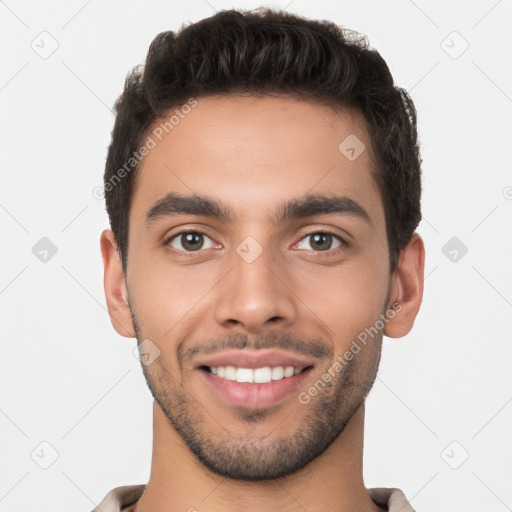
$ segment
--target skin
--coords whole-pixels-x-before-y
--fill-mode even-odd
[[[211,96],[203,98],[145,158],[138,172],[129,219],[128,265],[125,277],[113,233],[107,229],[101,235],[106,301],[113,326],[121,336],[149,339],[161,351],[152,364],[142,366],[154,400],[154,440],[150,479],[140,500],[128,510],[140,512],[203,511],[342,511],[381,511],[369,496],[363,480],[364,401],[376,377],[384,335],[401,338],[411,330],[423,297],[424,245],[417,233],[401,252],[398,269],[391,274],[383,204],[374,179],[370,144],[362,117],[356,113],[284,97]],[[207,347],[286,348],[292,351],[295,343],[311,355],[312,342],[324,349],[300,387],[272,406],[233,407],[217,397],[194,364]],[[350,214],[318,214],[274,225],[271,219],[282,202],[308,193],[341,194],[358,202],[368,213],[370,222]],[[147,226],[146,214],[167,192],[207,195],[230,207],[236,218],[230,221],[189,214],[160,218]],[[309,390],[350,347],[353,340],[374,322],[398,300],[399,311],[306,405],[298,400],[299,393]],[[337,147],[350,134],[356,134],[367,148],[355,161],[349,161]],[[250,235],[264,251],[252,262],[245,261],[235,249]],[[182,237],[168,239],[184,230],[205,232],[204,248],[194,252]],[[327,230],[344,239],[346,244],[334,237],[322,251],[310,235]],[[191,447],[191,438],[199,439],[199,446]]]

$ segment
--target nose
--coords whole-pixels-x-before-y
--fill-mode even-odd
[[[225,328],[231,329],[235,327],[243,330],[248,333],[259,333],[272,328],[289,326],[295,322],[297,313],[297,299],[292,290],[284,268],[279,266],[269,252],[265,250],[253,261],[248,260],[236,253],[232,257],[233,266],[221,283],[217,290],[217,299],[215,309],[216,321]]]

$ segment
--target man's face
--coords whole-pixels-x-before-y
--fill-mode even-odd
[[[198,103],[146,156],[138,176],[130,213],[127,277],[128,298],[139,342],[149,339],[150,351],[160,350],[158,357],[143,369],[152,394],[183,441],[205,466],[217,473],[232,478],[254,480],[279,477],[294,472],[322,453],[336,438],[362,404],[374,381],[381,353],[382,328],[349,362],[342,357],[360,333],[373,326],[391,304],[389,254],[382,201],[371,173],[370,145],[361,117],[347,112],[336,114],[325,106],[292,99],[219,96],[198,99]],[[297,210],[282,207],[288,202],[300,203],[306,195],[347,198],[315,210],[311,201]],[[353,162],[337,146],[352,133],[367,147]],[[343,368],[331,372],[332,378],[307,400],[298,398],[343,358]],[[194,195],[218,203],[222,209],[206,208],[205,202],[177,202],[176,197]],[[155,205],[172,192],[175,200]]]

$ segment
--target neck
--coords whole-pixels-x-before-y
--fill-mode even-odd
[[[298,472],[276,480],[255,482],[243,482],[219,476],[206,469],[192,454],[169,423],[164,413],[155,401],[154,406],[154,433],[152,461],[150,479],[143,494],[133,510],[137,512],[206,512],[233,512],[242,509],[248,512],[268,512],[278,510],[318,512],[327,510],[342,512],[357,510],[361,512],[377,512],[382,511],[370,498],[363,481],[362,471],[364,424],[364,404],[354,414],[344,430],[326,451]]]

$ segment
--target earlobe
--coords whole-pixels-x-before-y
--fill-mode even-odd
[[[129,305],[127,287],[120,257],[119,257],[117,244],[113,233],[110,229],[106,229],[101,233],[100,243],[102,256],[104,267],[104,286],[105,294],[109,315],[114,329],[122,336],[132,338],[136,337]]]
[[[415,232],[407,245],[401,252],[398,266],[395,272],[390,293],[390,297],[391,303],[397,302],[398,306],[393,309],[394,314],[387,323],[384,329],[384,335],[393,338],[397,338],[402,337],[409,333],[413,326],[421,305],[423,295],[424,281],[424,268],[425,252],[423,239]]]

